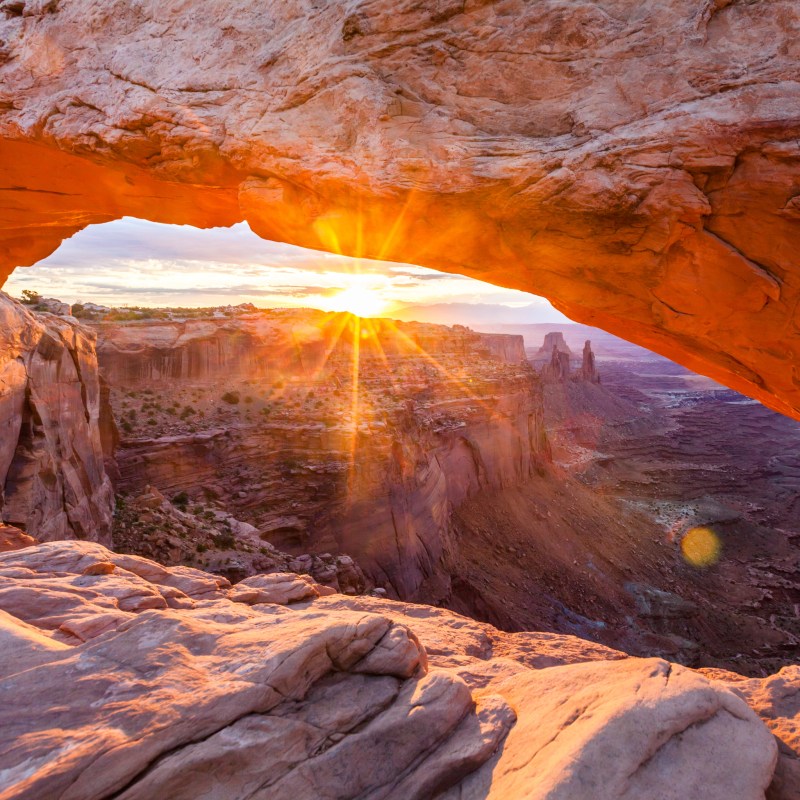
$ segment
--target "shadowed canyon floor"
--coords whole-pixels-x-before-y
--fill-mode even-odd
[[[739,671],[767,674],[781,664],[794,663],[798,651],[800,562],[797,552],[800,491],[800,426],[662,358],[595,331],[602,382],[599,386],[580,381],[550,382],[544,386],[545,422],[555,465],[589,490],[586,496],[568,483],[554,487],[542,482],[529,492],[512,490],[466,502],[456,514],[461,554],[465,556],[469,581],[500,606],[492,620],[503,627],[566,630],[606,641],[633,652],[656,651],[690,663],[723,663]],[[699,527],[711,528],[720,548],[718,562],[699,567],[688,564],[680,545],[687,533]],[[592,632],[590,620],[622,630],[640,614],[650,632],[666,636],[645,643],[611,639],[609,630]],[[553,325],[527,331],[528,352],[534,356],[543,336]],[[591,330],[567,333],[575,352]]]

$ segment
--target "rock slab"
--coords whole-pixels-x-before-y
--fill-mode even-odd
[[[0,796],[1,800],[193,798],[257,799],[434,798],[664,798],[708,797],[712,800],[760,800],[772,777],[778,749],[772,735],[739,695],[696,673],[657,659],[635,659],[568,636],[501,633],[446,611],[363,597],[326,596],[292,604],[234,602],[234,591],[224,579],[179,567],[167,569],[141,558],[113,554],[97,543],[53,542],[0,554],[0,671]],[[77,636],[75,630],[105,614],[106,628]]]
[[[110,543],[112,514],[114,505],[113,489],[106,471],[101,432],[102,418],[110,418],[110,409],[101,397],[94,334],[69,317],[58,317],[49,313],[35,314],[0,292],[0,491],[0,510],[2,521],[19,527],[39,541],[77,537]]]

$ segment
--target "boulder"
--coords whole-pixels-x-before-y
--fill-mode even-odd
[[[0,639],[5,646],[0,691],[0,796],[5,800],[102,800],[225,798],[229,800],[303,800],[307,798],[386,798],[418,800],[433,798],[681,799],[760,800],[772,777],[777,751],[773,736],[738,694],[717,681],[658,659],[636,659],[573,637],[550,634],[507,634],[443,610],[371,598],[318,597],[288,606],[234,602],[236,589],[223,586],[182,608],[143,604],[121,607],[131,597],[162,596],[164,589],[187,580],[183,571],[123,558],[91,543],[63,541],[0,554]],[[114,563],[113,573],[83,575],[92,563]]]
[[[36,540],[18,528],[0,523],[0,552],[5,552],[31,546],[36,544]]]

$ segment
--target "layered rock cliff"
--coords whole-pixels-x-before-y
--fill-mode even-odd
[[[205,226],[247,219],[255,231],[268,238],[355,255],[418,263],[545,295],[570,316],[625,336],[787,413],[800,416],[797,246],[800,182],[800,89],[795,77],[800,45],[800,11],[795,0],[667,0],[657,4],[618,0],[530,3],[514,0],[387,3],[383,0],[339,0],[323,3],[208,0],[201,15],[153,0],[139,2],[14,0],[0,9],[0,215],[2,274],[41,258],[77,229],[124,215]]]
[[[221,499],[234,515],[257,527],[266,541],[293,552],[338,552],[350,554],[369,575],[395,595],[405,598],[446,596],[449,577],[444,563],[455,555],[450,513],[478,491],[524,483],[548,457],[538,381],[523,357],[523,337],[475,333],[466,328],[375,320],[362,322],[351,316],[309,311],[273,310],[233,320],[98,324],[100,369],[113,388],[115,408],[125,434],[116,455],[122,493],[136,493],[151,484],[169,496],[186,491],[194,500]]]
[[[659,659],[638,659],[568,636],[532,633],[506,634],[441,609],[319,592],[313,584],[291,576],[260,576],[233,587],[217,576],[112,553],[95,543],[57,542],[0,554],[0,636],[5,654],[0,685],[0,796],[5,800],[38,800],[47,796],[79,800],[221,797],[231,800],[296,800],[300,798],[391,798],[395,800],[557,798],[561,800],[683,800],[701,795],[709,800],[763,800],[768,785],[772,800],[795,800],[798,757],[796,673],[792,667],[766,680],[742,681],[718,670],[705,676]]]
[[[100,425],[113,426],[108,405],[104,405],[99,382],[94,333],[80,326],[75,320],[44,314],[33,314],[7,296],[0,293],[0,425],[3,431],[0,440],[0,507],[3,521],[22,528],[41,542],[71,537],[110,543],[113,490],[105,469]]]

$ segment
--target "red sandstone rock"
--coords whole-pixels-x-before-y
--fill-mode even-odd
[[[39,541],[76,537],[110,542],[113,490],[105,471],[100,432],[101,407],[94,335],[69,318],[32,314],[19,304],[0,293],[0,377],[4,390],[0,398],[0,478],[2,519],[7,522],[19,524]]]
[[[0,552],[5,552],[31,546],[36,544],[36,540],[16,527],[3,524],[0,524]]]
[[[46,5],[29,0],[5,5],[0,103],[2,186],[14,187],[2,199],[3,272],[41,258],[80,227],[125,215],[196,225],[225,225],[244,218],[264,237],[358,255],[418,263],[544,294],[568,314],[639,342],[788,413],[800,415],[800,391],[792,364],[800,358],[800,340],[794,314],[800,292],[796,262],[800,168],[797,65],[799,14],[795,0],[748,2],[577,3],[469,2],[401,5],[372,0],[307,7],[296,2],[264,3],[209,0],[197,16],[151,1],[134,7],[83,0]]]
[[[456,800],[463,797],[634,800],[647,796],[676,800],[701,794],[711,800],[759,800],[772,775],[777,749],[769,731],[736,694],[692,671],[655,659],[619,659],[619,654],[569,636],[505,634],[447,611],[370,599],[323,598],[289,607],[235,603],[219,594],[186,609],[116,610],[120,598],[184,581],[184,571],[118,556],[93,543],[57,542],[0,555],[0,625],[4,656],[0,686],[0,798],[19,800],[56,796],[69,800],[220,797],[245,800],[372,797]],[[115,575],[83,576],[88,565],[115,562]],[[29,584],[36,588],[20,603],[18,590]],[[58,633],[53,634],[52,619],[64,618]]]
[[[729,687],[745,699],[759,714],[776,738],[779,750],[778,762],[774,779],[767,796],[771,800],[800,800],[800,666],[783,667],[778,673],[764,679],[746,679],[719,671],[718,680],[730,680]]]
[[[311,576],[290,573],[273,573],[265,575],[259,575],[247,578],[234,586],[229,595],[234,602],[242,602],[251,605],[259,603],[275,603],[283,605],[321,596]]]
[[[596,366],[594,354],[591,347],[591,343],[588,339],[585,343],[582,355],[582,362],[579,375],[581,380],[593,383],[600,383],[600,378],[599,373]]]

